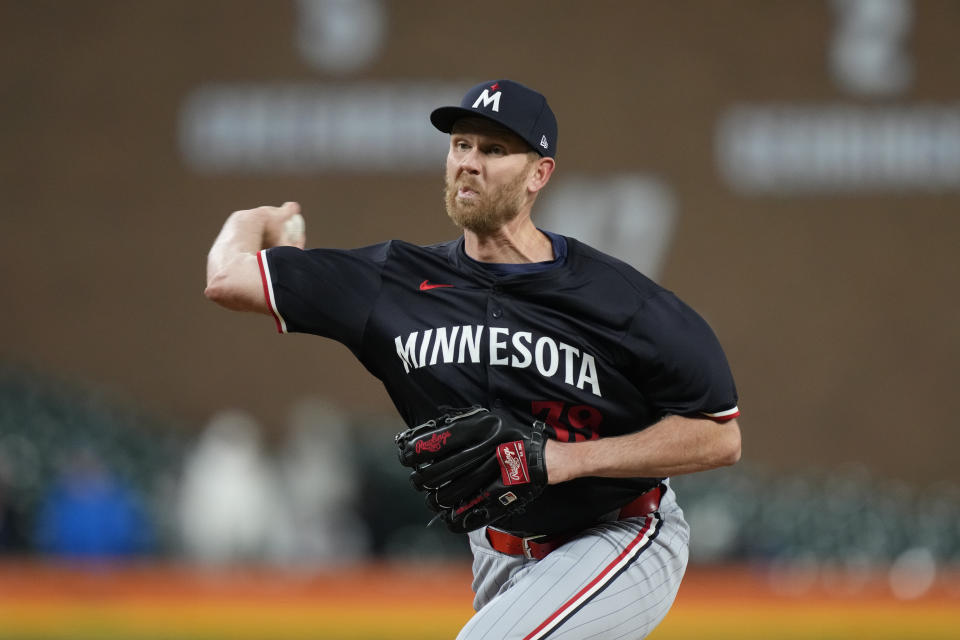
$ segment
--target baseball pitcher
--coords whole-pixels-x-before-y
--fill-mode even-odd
[[[446,159],[446,211],[463,235],[445,243],[420,247],[397,239],[353,250],[306,249],[298,204],[238,211],[229,216],[208,255],[206,297],[227,308],[271,315],[280,333],[305,332],[342,342],[384,385],[407,427],[396,435],[397,454],[429,508],[453,533],[468,534],[473,556],[475,614],[458,636],[461,640],[643,638],[664,618],[676,595],[688,559],[688,528],[668,478],[736,463],[740,456],[737,392],[725,355],[709,325],[679,298],[624,263],[572,238],[535,227],[530,213],[556,167],[558,123],[544,95],[506,79],[476,84],[457,106],[440,107],[429,114],[432,125],[451,136]]]

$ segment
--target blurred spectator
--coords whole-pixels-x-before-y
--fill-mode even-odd
[[[27,542],[18,513],[6,499],[3,487],[0,487],[0,554],[21,552],[26,550]]]
[[[285,498],[290,508],[290,527],[282,533],[284,545],[275,549],[278,561],[312,565],[340,564],[357,560],[368,554],[371,536],[358,513],[359,490],[361,479],[354,451],[356,447],[347,418],[335,407],[319,399],[306,399],[293,408],[287,439],[277,461]]]
[[[15,508],[10,490],[14,472],[5,450],[0,445],[0,554],[24,552],[27,547],[27,538],[19,509]]]
[[[127,556],[148,551],[153,538],[139,498],[112,474],[93,450],[83,447],[68,453],[63,469],[41,502],[37,522],[37,547],[39,551],[60,557],[99,559]]]
[[[279,522],[288,522],[274,476],[262,450],[259,424],[249,415],[237,409],[218,413],[205,428],[194,451],[187,456],[178,498],[178,522],[182,541],[187,554],[194,559],[209,564],[221,564],[263,559],[266,554]]]

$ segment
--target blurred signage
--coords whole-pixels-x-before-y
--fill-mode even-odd
[[[908,0],[833,0],[834,30],[827,57],[831,76],[839,89],[868,104],[816,104],[786,103],[761,105],[743,104],[732,107],[720,116],[716,136],[716,155],[720,171],[729,186],[740,193],[755,194],[796,195],[844,192],[953,191],[960,189],[960,104],[890,104],[910,88],[914,68],[905,44],[912,24],[913,6]],[[881,100],[884,104],[869,104]]]
[[[776,105],[740,105],[729,110],[721,117],[718,128],[717,159],[727,183],[737,191],[747,193],[792,194],[835,192],[924,190],[935,191],[957,190],[960,186],[960,106],[925,105],[888,107],[878,106],[780,104]]]
[[[369,82],[312,85],[298,84],[207,85],[194,91],[185,101],[179,123],[180,148],[187,166],[202,172],[290,173],[336,171],[375,171],[404,172],[439,169],[448,139],[430,124],[426,114],[440,104],[457,104],[465,83]]]
[[[645,174],[632,173],[605,177],[564,176],[544,192],[544,200],[536,215],[537,224],[545,228],[556,230],[576,238],[615,256],[652,278],[658,278],[673,236],[676,213],[676,200],[670,187],[660,179]]]

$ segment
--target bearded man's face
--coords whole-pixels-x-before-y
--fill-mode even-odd
[[[445,203],[448,216],[461,228],[480,233],[490,233],[500,228],[518,215],[528,196],[526,185],[531,173],[531,165],[535,156],[523,140],[514,134],[495,126],[471,119],[462,124],[458,122],[451,136],[451,144],[446,164]]]

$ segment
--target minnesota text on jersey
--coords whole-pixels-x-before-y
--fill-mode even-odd
[[[533,365],[539,374],[545,377],[552,377],[562,370],[564,382],[582,390],[586,388],[596,396],[602,397],[600,389],[595,357],[587,352],[548,336],[536,336],[530,331],[516,331],[512,333],[509,328],[478,325],[431,328],[395,338],[396,351],[407,374],[413,368],[443,364],[460,364],[469,363],[525,369]],[[485,332],[487,336],[488,349],[483,350],[480,345]]]

